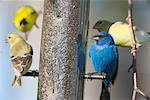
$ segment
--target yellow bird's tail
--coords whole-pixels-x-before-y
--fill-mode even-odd
[[[16,76],[15,74],[13,81],[12,82],[12,86],[21,86],[21,76]]]

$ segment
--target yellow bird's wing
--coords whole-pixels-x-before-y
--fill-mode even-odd
[[[24,50],[22,49],[23,50],[19,50],[20,53],[20,51],[24,51],[27,52],[22,54],[18,53],[19,54],[21,55],[11,56],[11,61],[14,69],[22,74],[22,75],[26,73],[30,67],[32,63],[32,59],[33,51],[31,46],[29,45],[26,49],[27,49],[29,50],[25,50],[25,47]]]
[[[135,31],[136,35],[135,33],[136,37],[136,39],[138,43],[141,43],[150,42],[150,33],[148,32],[146,32],[138,28],[136,28]]]
[[[22,75],[26,73],[30,67],[32,62],[32,55],[28,54],[27,53],[24,57],[18,56],[14,58],[11,58],[11,61],[14,69],[21,73]]]

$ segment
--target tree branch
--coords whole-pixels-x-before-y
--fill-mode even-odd
[[[132,55],[132,59],[133,73],[133,82],[134,88],[132,96],[132,100],[136,100],[136,94],[138,93],[142,95],[142,96],[148,100],[150,100],[150,98],[141,91],[138,87],[138,83],[137,78],[138,80],[137,75],[136,60],[136,55],[138,46],[137,48],[137,44],[138,44],[136,41],[135,35],[133,27],[132,11],[132,0],[128,0],[128,20],[130,31],[132,43],[131,47],[132,45],[131,51]]]

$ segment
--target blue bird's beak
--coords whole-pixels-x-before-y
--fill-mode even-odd
[[[93,36],[92,39],[94,40],[98,40],[101,39],[97,36]]]

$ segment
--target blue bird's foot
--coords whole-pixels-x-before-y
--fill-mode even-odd
[[[106,79],[107,78],[107,74],[105,73],[100,73],[100,75],[104,78],[102,79]]]
[[[87,79],[91,79],[92,81],[92,77],[91,76],[95,74],[98,74],[98,72],[94,72],[90,73],[87,73]]]
[[[107,74],[106,73],[102,73],[94,72],[93,73],[89,73],[84,75],[85,80],[86,79],[91,79],[89,80],[95,79],[99,79],[103,80],[107,78]]]

